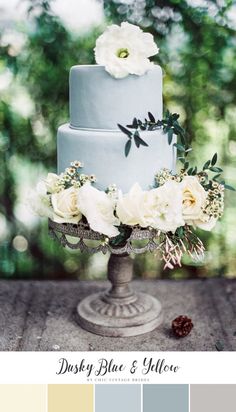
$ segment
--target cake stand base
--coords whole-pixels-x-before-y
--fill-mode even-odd
[[[113,337],[126,337],[139,335],[151,331],[161,324],[163,319],[161,303],[155,297],[142,293],[134,294],[130,286],[130,281],[132,280],[133,262],[129,256],[125,255],[119,255],[111,254],[108,264],[108,278],[112,284],[111,288],[108,292],[92,294],[81,301],[77,308],[77,319],[80,326],[89,331],[99,335]]]
[[[112,307],[103,300],[101,294],[93,294],[84,299],[77,307],[77,319],[81,327],[93,333],[104,336],[115,337],[122,337],[135,336],[149,332],[153,330],[162,323],[162,314],[161,305],[159,301],[153,297],[146,294],[136,294],[137,300],[133,304],[125,305],[115,305]]]

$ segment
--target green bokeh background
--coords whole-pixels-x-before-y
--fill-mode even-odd
[[[161,52],[153,58],[164,70],[164,106],[171,111],[180,113],[182,125],[186,128],[194,150],[190,157],[193,162],[200,166],[217,151],[219,156],[219,165],[224,168],[224,179],[236,188],[236,32],[230,16],[236,9],[233,1],[142,1],[104,1],[105,23],[80,36],[66,29],[59,17],[53,14],[48,0],[31,0],[27,22],[13,24],[9,29],[8,23],[1,20],[0,33],[0,78],[7,82],[7,87],[0,88],[0,276],[7,279],[18,278],[60,279],[65,278],[104,278],[107,258],[101,255],[94,256],[63,250],[48,237],[47,222],[32,216],[27,207],[27,195],[29,190],[34,187],[39,178],[56,169],[56,130],[59,125],[68,121],[68,73],[71,65],[94,63],[93,49],[97,37],[108,23],[117,23],[127,20],[140,26],[153,34]],[[135,275],[141,277],[158,277],[181,278],[220,276],[236,277],[236,225],[235,211],[236,193],[227,191],[225,214],[212,233],[200,231],[199,236],[204,240],[207,250],[204,262],[196,264],[185,257],[183,268],[165,271],[155,255],[147,254],[135,258]],[[6,36],[9,30],[14,34],[14,42]]]

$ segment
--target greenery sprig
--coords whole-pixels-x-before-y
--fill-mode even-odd
[[[216,166],[218,156],[216,152],[211,159],[206,161],[203,166],[202,170],[198,170],[197,166],[192,167],[187,159],[187,155],[192,149],[189,144],[188,138],[185,129],[178,123],[179,114],[175,113],[170,113],[167,109],[165,116],[162,120],[156,120],[154,116],[151,112],[148,112],[148,117],[143,121],[134,117],[132,124],[126,125],[126,127],[120,124],[118,124],[119,129],[128,137],[128,139],[125,145],[125,156],[128,157],[133,141],[138,149],[141,146],[149,146],[140,136],[140,131],[153,131],[162,129],[167,136],[169,146],[172,144],[174,135],[177,136],[177,142],[173,143],[173,146],[177,148],[178,155],[177,159],[183,164],[182,172],[192,176],[198,175],[201,179],[202,183],[206,190],[212,189],[212,182],[216,182],[224,186],[225,189],[236,191],[233,187],[225,183],[225,181],[221,179],[221,174],[223,171],[220,167]],[[209,172],[216,173],[211,179],[209,176]]]
[[[117,125],[123,133],[128,137],[128,139],[125,145],[125,156],[127,157],[129,154],[133,140],[137,148],[141,146],[148,146],[148,144],[142,139],[140,135],[140,131],[152,131],[162,129],[167,136],[169,145],[172,144],[173,138],[174,135],[179,136],[180,143],[174,143],[174,145],[180,152],[185,154],[192,149],[188,146],[188,141],[185,130],[182,128],[178,121],[179,115],[176,113],[171,114],[168,110],[162,120],[156,120],[154,116],[151,112],[148,112],[148,117],[143,121],[134,117],[132,124],[126,125],[126,127],[120,124]]]

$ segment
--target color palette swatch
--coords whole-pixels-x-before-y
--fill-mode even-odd
[[[148,385],[143,385],[143,412],[180,412],[189,412],[189,389],[188,385],[175,385],[167,384],[159,385],[152,384]]]
[[[141,385],[131,384],[116,384],[112,385],[106,384],[101,385],[96,385],[95,390],[95,411],[98,412],[133,412],[141,412]]]
[[[0,385],[0,412],[7,412],[112,412],[200,412],[207,412],[211,411],[218,412],[235,412],[236,398],[236,385],[216,385],[150,384],[138,385],[140,384],[101,384],[97,385],[87,384],[24,385],[19,384],[17,385]]]
[[[56,384],[54,385],[48,385],[48,412],[93,412],[94,403],[93,394],[93,385],[86,385],[88,384],[80,385],[73,384],[61,385]]]
[[[190,408],[191,412],[211,412],[209,411],[218,412],[236,412],[236,385],[190,385]]]
[[[47,403],[47,385],[27,385],[16,384],[14,385],[10,384],[8,385],[0,385],[0,412],[45,412]]]

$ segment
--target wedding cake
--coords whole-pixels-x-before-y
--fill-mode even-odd
[[[70,123],[59,126],[57,138],[58,162],[58,173],[62,172],[76,159],[82,161],[84,165],[83,172],[87,174],[95,174],[97,180],[96,184],[97,188],[104,190],[113,183],[124,192],[127,192],[134,183],[138,182],[143,189],[147,189],[153,184],[155,173],[164,167],[174,171],[176,157],[173,145],[169,145],[166,136],[162,130],[146,131],[140,131],[140,137],[147,143],[147,147],[142,146],[138,148],[133,144],[128,157],[124,155],[125,136],[119,128],[118,123],[125,126],[131,123],[134,117],[143,120],[147,117],[148,112],[152,113],[156,119],[162,119],[162,70],[159,66],[145,60],[145,68],[140,73],[141,60],[137,61],[138,69],[136,75],[134,69],[126,72],[117,71],[116,63],[127,65],[127,55],[131,54],[132,45],[122,49],[121,44],[116,45],[117,37],[114,36],[114,46],[123,57],[115,56],[117,60],[112,64],[115,68],[113,76],[103,58],[99,58],[99,48],[104,46],[104,34],[97,41],[97,61],[103,64],[73,66],[70,71],[69,88],[70,110]],[[123,23],[123,29],[129,29],[131,25],[124,27],[129,23]],[[135,42],[140,34],[136,32]],[[142,36],[152,36],[146,33]],[[141,31],[136,25],[135,29]]]

